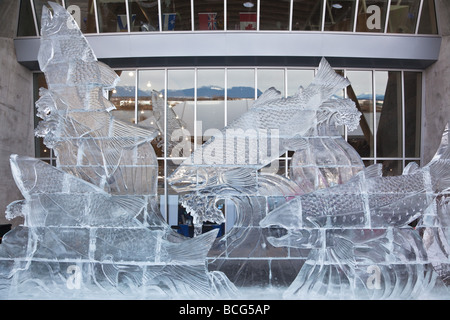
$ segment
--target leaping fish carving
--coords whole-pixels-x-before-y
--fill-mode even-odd
[[[278,225],[290,230],[298,230],[306,228],[374,228],[397,227],[405,226],[419,217],[433,202],[437,195],[450,188],[450,149],[448,145],[448,125],[444,132],[441,146],[433,159],[421,169],[415,164],[411,164],[405,168],[403,176],[381,177],[381,164],[373,165],[360,172],[346,183],[299,196],[272,211],[259,223],[263,227],[268,227],[272,225]]]
[[[349,99],[333,99],[332,95],[350,85],[349,81],[335,72],[324,57],[320,63],[316,77],[308,87],[304,88],[300,87],[296,94],[287,98],[283,98],[280,92],[274,88],[268,89],[256,100],[252,108],[246,113],[221,130],[186,159],[172,175],[168,178],[168,182],[178,191],[192,191],[219,182],[223,179],[230,178],[230,169],[241,169],[258,170],[269,164],[288,150],[297,150],[299,145],[307,143],[300,137],[317,127],[318,123],[328,121],[333,117],[337,125],[347,125],[351,131],[358,126],[361,113],[357,110],[353,101]],[[322,111],[328,111],[327,115]]]

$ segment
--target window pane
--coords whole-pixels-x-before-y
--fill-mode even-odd
[[[251,1],[233,0],[227,0],[227,30],[257,30],[257,11],[256,0]]]
[[[250,109],[255,99],[255,73],[254,69],[228,69],[227,74],[227,124],[230,124],[234,120]]]
[[[164,156],[164,148],[163,144],[164,140],[164,124],[165,100],[164,96],[165,92],[165,74],[164,70],[144,70],[139,71],[138,100],[138,125],[142,127],[153,128],[159,131],[160,135],[152,141],[152,144],[158,157]]]
[[[327,5],[325,17],[325,31],[353,31],[354,14],[355,8],[356,0],[348,1],[343,1],[339,0],[335,1],[331,0],[327,1]]]
[[[401,78],[401,72],[393,71],[376,71],[375,74],[376,83],[377,127],[377,157],[402,157],[402,109]]]
[[[224,5],[223,1],[211,0],[194,0],[194,12],[195,26],[195,30],[224,30]]]
[[[182,0],[165,0],[161,1],[162,21],[162,31],[187,30],[192,30],[191,21],[191,5],[190,1]]]
[[[358,12],[357,21],[356,32],[384,32],[387,9],[388,4],[388,0],[359,0]]]
[[[421,123],[422,83],[422,73],[418,72],[404,72],[404,84],[405,106],[405,156],[407,157],[420,158],[420,143],[421,131],[420,133]]]
[[[438,34],[437,25],[436,14],[434,0],[424,0],[423,6],[420,23],[418,33],[421,34]]]
[[[293,15],[292,30],[315,30],[320,31],[322,24],[323,1],[311,0],[293,0]]]
[[[199,69],[197,76],[197,124],[201,126],[201,130],[197,129],[200,138],[197,143],[201,144],[210,138],[213,133],[214,135],[214,129],[221,130],[225,125],[225,104],[224,100],[225,92],[225,69]]]
[[[269,0],[260,0],[260,30],[289,30],[289,24],[290,0],[281,0],[277,1]]]
[[[127,70],[123,71],[115,71],[120,76],[120,80],[117,86],[112,91],[110,95],[110,101],[115,105],[116,109],[112,111],[112,114],[118,119],[123,121],[132,123],[136,123],[135,114],[135,90],[136,72],[133,70]]]
[[[356,130],[348,132],[348,141],[359,154],[362,157],[374,157],[373,114],[373,104],[372,81],[372,71],[347,71],[347,76],[351,83],[351,85],[347,87],[347,96],[354,101],[358,110],[362,113],[359,126]]]
[[[284,69],[257,69],[257,74],[258,96],[259,96],[265,91],[270,88],[273,87],[279,91],[280,91],[282,96],[285,96],[284,82]]]
[[[300,86],[304,87],[305,88],[311,83],[314,78],[314,70],[300,70],[291,69],[287,70],[287,96],[291,96],[297,93]]]
[[[397,4],[393,1],[390,7],[388,30],[389,33],[415,33],[415,30],[418,13],[420,2],[420,0],[403,0]]]
[[[19,22],[18,27],[17,36],[21,37],[22,36],[36,36],[36,31],[33,18],[31,5],[29,1],[30,0],[22,0],[20,5]]]
[[[377,162],[382,164],[382,175],[385,176],[397,176],[402,174],[403,170],[403,161],[399,160],[384,160],[382,161],[377,161]]]
[[[125,0],[120,0],[112,2],[108,0],[97,0],[98,15],[99,25],[100,32],[128,32]],[[131,25],[133,25],[135,21],[131,21]]]
[[[168,94],[167,127],[167,142],[170,143],[170,149],[168,145],[169,156],[176,157],[185,157],[189,156],[192,150],[192,146],[194,134],[195,122],[194,93],[194,70],[189,69],[187,70],[168,70]]]
[[[130,31],[159,31],[158,6],[158,0],[129,0],[129,9],[131,25]]]
[[[34,3],[34,8],[35,10],[38,27],[39,33],[41,29],[41,23],[42,9],[45,4],[49,10],[52,11],[52,9],[48,4],[46,0],[35,0]],[[62,4],[61,0],[56,0],[52,2],[54,2],[58,3],[59,5],[63,5]]]
[[[80,29],[84,33],[96,33],[96,27],[95,16],[94,3],[93,1],[79,0],[66,0],[65,2],[66,8],[71,15],[72,15],[74,19],[77,23]]]

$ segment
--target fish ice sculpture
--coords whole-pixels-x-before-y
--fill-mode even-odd
[[[339,125],[347,125],[351,131],[358,126],[360,113],[351,99],[333,99],[332,95],[350,85],[349,81],[335,72],[324,57],[320,63],[316,77],[310,85],[304,89],[301,86],[296,94],[287,98],[283,98],[280,92],[274,88],[267,89],[254,103],[250,110],[214,135],[181,164],[168,179],[169,184],[178,192],[199,190],[209,185],[215,185],[225,179],[230,180],[236,174],[235,183],[254,185],[255,181],[254,171],[263,168],[279,157],[288,150],[296,150],[307,143],[301,138],[308,132],[315,129],[318,123],[329,121],[331,117]]]
[[[450,187],[450,148],[440,148],[437,155],[424,168],[418,168],[416,164],[411,164],[405,168],[405,174],[391,177],[382,177],[382,164],[375,164],[360,172],[346,183],[299,196],[274,210],[261,222],[261,226],[280,225],[287,229],[293,230],[305,228],[360,228],[399,227],[404,226],[417,219],[439,194]],[[447,129],[444,134],[446,138]]]
[[[57,166],[63,170],[92,183],[109,192],[116,194],[138,194],[155,195],[157,186],[156,174],[157,170],[157,160],[151,142],[158,134],[157,128],[143,128],[116,119],[110,112],[116,107],[104,97],[105,92],[114,88],[120,79],[116,73],[106,65],[98,61],[94,53],[70,14],[62,6],[49,1],[53,13],[44,5],[42,12],[42,30],[41,45],[38,56],[39,65],[46,78],[48,89],[40,89],[41,96],[36,104],[39,116],[43,119],[37,127],[36,135],[44,138],[44,144],[53,149],[57,158]]]

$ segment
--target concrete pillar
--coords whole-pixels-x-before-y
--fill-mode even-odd
[[[34,137],[33,100],[32,87],[33,77],[31,72],[17,62],[13,40],[17,31],[18,14],[20,1],[12,0],[0,1],[0,21],[2,21],[2,28],[0,28],[0,224],[12,223],[13,227],[23,222],[23,220],[19,218],[10,221],[6,220],[4,213],[7,205],[13,201],[23,199],[23,197],[16,186],[12,176],[9,161],[10,155],[14,153],[22,155],[34,156]]]
[[[428,163],[435,153],[439,145],[441,138],[440,134],[444,130],[445,126],[450,120],[450,1],[446,0],[437,0],[436,5],[439,31],[442,36],[442,43],[439,60],[431,66],[425,72],[425,100],[423,136],[423,164]]]

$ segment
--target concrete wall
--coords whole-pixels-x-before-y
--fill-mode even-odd
[[[16,186],[11,173],[9,162],[10,155],[14,153],[22,155],[26,155],[33,156],[34,145],[33,134],[34,122],[33,118],[32,93],[32,73],[17,62],[13,40],[16,33],[19,5],[20,1],[12,0],[0,1],[0,21],[2,21],[2,28],[0,28],[0,224],[12,223],[13,227],[23,222],[23,220],[19,218],[10,221],[6,220],[4,213],[7,205],[13,201],[23,199],[23,197]]]
[[[444,129],[446,124],[450,121],[450,0],[436,0],[439,29],[442,36],[442,42],[439,60],[425,71],[425,100],[423,138],[423,162],[428,163],[436,151],[440,143],[441,133]]]

